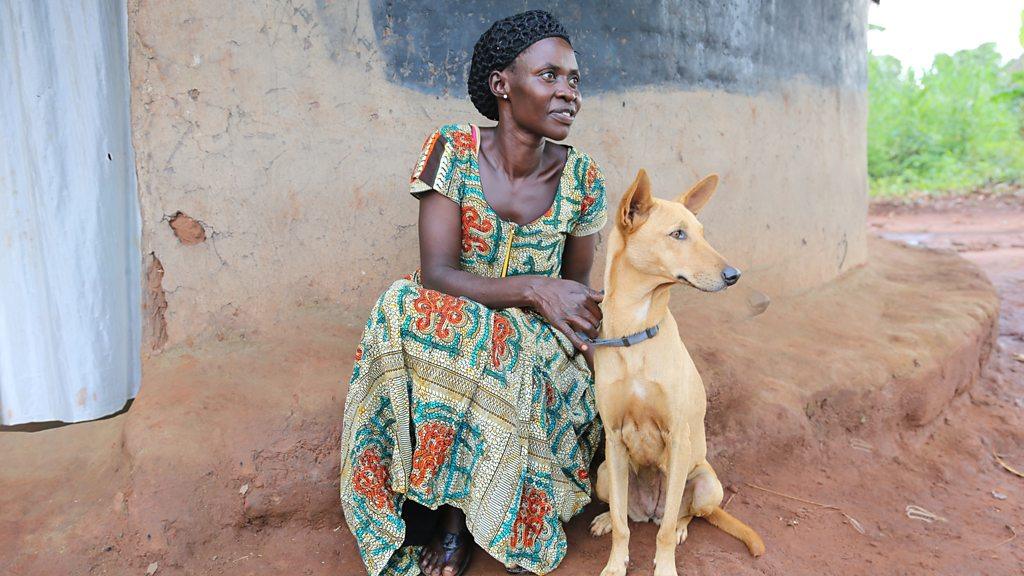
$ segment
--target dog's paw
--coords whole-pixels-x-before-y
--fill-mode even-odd
[[[590,531],[593,536],[598,537],[607,534],[611,531],[611,527],[610,512],[604,512],[595,517],[591,523]]]
[[[685,541],[688,535],[688,527],[680,523],[676,530],[677,534],[677,545],[678,545]]]

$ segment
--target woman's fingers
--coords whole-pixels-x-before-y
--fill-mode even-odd
[[[591,346],[588,350],[583,352],[584,357],[587,364],[592,374],[594,373],[594,353],[595,347]]]
[[[579,335],[583,339],[585,344],[587,339],[593,339],[597,337],[597,329],[594,325],[578,316],[571,316],[565,319],[565,322],[573,333]]]
[[[584,333],[590,338],[593,339],[597,338],[598,334],[596,326],[596,322],[586,316],[590,315],[584,309],[584,314],[576,316],[570,316],[567,320],[574,329]]]
[[[587,299],[584,302],[585,309],[589,311],[594,321],[595,325],[600,325],[601,320],[603,316],[602,312],[599,305],[591,299]]]
[[[602,318],[602,312],[599,304],[603,301],[604,297],[603,291],[597,291],[585,286],[582,287],[586,290],[586,297],[582,305],[591,313],[591,320],[596,326],[599,325]]]
[[[597,323],[597,319],[591,311],[584,305],[581,304],[576,307],[576,310],[568,312],[570,317],[576,317],[587,322],[588,323],[596,326]]]
[[[577,335],[567,321],[562,321],[554,325],[555,327],[568,337],[576,349],[583,351],[587,350],[589,346]]]
[[[593,301],[587,300],[577,308],[576,315],[595,329],[600,325],[601,317],[601,313],[599,309],[594,310],[589,307],[594,305]]]
[[[429,575],[433,574],[434,566],[434,555],[428,547],[424,560],[424,566],[422,571]]]

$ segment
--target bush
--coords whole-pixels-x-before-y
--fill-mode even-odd
[[[868,132],[868,170],[872,195],[896,195],[918,190],[933,192],[967,190],[998,182],[1024,183],[1024,139],[1021,104],[1024,99],[1020,73],[1012,73],[1003,67],[993,44],[985,44],[975,49],[936,57],[932,68],[918,75],[914,70],[905,70],[897,59],[887,56],[868,55],[869,103]]]

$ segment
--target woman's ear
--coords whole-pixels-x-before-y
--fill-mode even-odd
[[[500,100],[505,96],[508,95],[509,84],[506,71],[492,71],[489,76],[488,81],[491,92]]]

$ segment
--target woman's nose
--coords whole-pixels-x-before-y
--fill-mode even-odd
[[[569,102],[573,102],[579,98],[579,92],[569,84],[568,80],[564,80],[558,83],[556,91],[556,97],[562,98]]]

